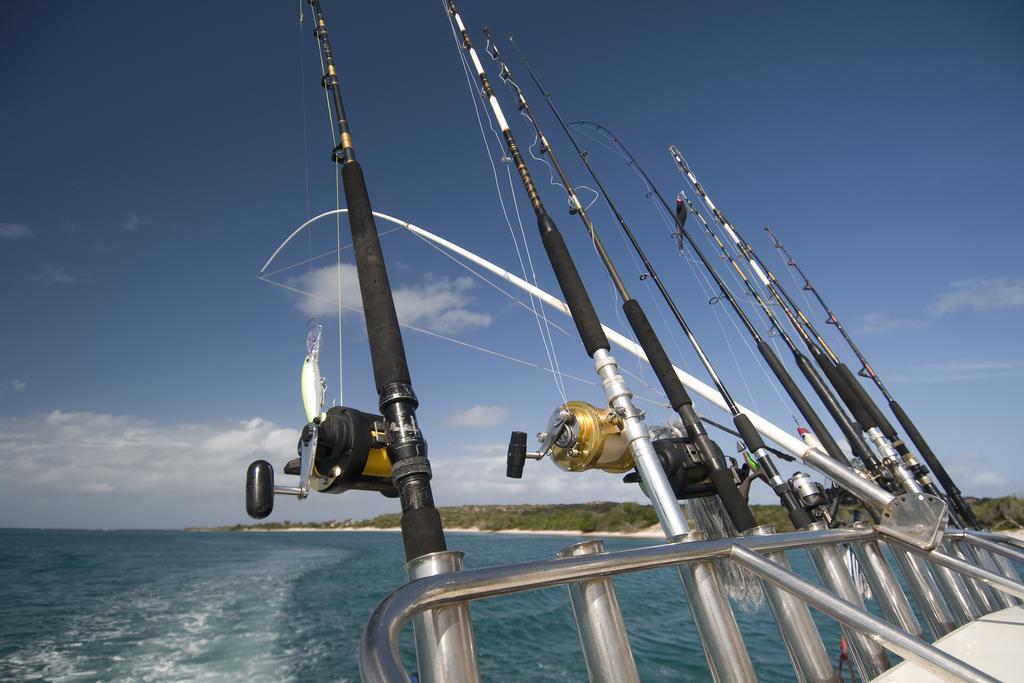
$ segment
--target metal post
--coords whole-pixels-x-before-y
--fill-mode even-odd
[[[892,546],[890,549],[895,560],[905,578],[920,611],[923,615],[935,640],[955,630],[954,620],[926,564],[917,555],[912,555],[902,548]]]
[[[602,577],[590,579],[567,585],[590,681],[594,683],[626,683],[639,682],[639,677],[611,578]],[[570,546],[557,554],[561,558],[604,553],[602,541],[595,539]]]
[[[975,557],[976,564],[993,573],[1005,575],[993,555],[984,549],[973,546],[969,541],[963,538],[958,538],[953,541],[968,558]],[[986,586],[986,589],[999,609],[1013,606],[1017,604],[1016,599],[1011,596],[1000,591],[993,590]],[[1014,577],[1007,577],[1013,580],[1018,580]]]
[[[717,681],[756,681],[757,677],[744,645],[730,605],[721,586],[714,562],[704,561],[685,566],[679,566],[678,570],[696,627],[701,639],[712,678]],[[705,532],[695,530],[671,539],[672,544],[705,541]]]
[[[998,568],[998,572],[1010,580],[1020,582],[1020,577],[1015,567],[1010,559],[1002,555],[994,554],[992,556]],[[1020,600],[1011,596],[1006,596],[1015,604],[1021,604]],[[977,549],[983,552],[985,550]]]
[[[419,680],[423,683],[478,683],[480,679],[468,601],[424,611],[413,617],[414,632]],[[408,562],[405,567],[411,581],[430,576],[461,571],[463,567],[463,553],[458,551],[440,551],[418,557]]]
[[[952,612],[955,620],[960,625],[966,625],[981,615],[980,611],[975,605],[969,594],[963,577],[950,569],[934,563],[929,563],[936,581]]]
[[[731,558],[760,576],[796,594],[820,610],[853,629],[872,634],[873,638],[906,659],[913,661],[928,672],[946,681],[982,681],[995,682],[994,678],[937,648],[914,638],[862,609],[852,608],[848,602],[816,586],[785,572],[753,551],[736,545],[732,549]]]
[[[872,589],[873,595],[881,610],[890,622],[918,638],[924,639],[924,632],[902,588],[882,552],[880,545],[875,541],[851,544],[861,567]]]
[[[807,683],[816,682],[840,682],[807,606],[802,600],[769,582],[762,581],[765,593],[799,681]],[[772,561],[787,571],[792,570],[783,550],[763,553]],[[742,535],[746,536],[775,534],[774,526],[763,525],[752,528]]]
[[[825,588],[840,598],[863,610],[863,600],[853,583],[849,571],[835,547],[830,545],[813,547],[808,550],[818,576]],[[878,643],[869,636],[856,630],[850,628],[844,624],[842,630],[850,651],[852,659],[862,680],[872,680],[892,666],[887,655]],[[807,528],[813,530],[823,530],[828,527],[819,521]]]
[[[967,578],[963,581],[974,603],[979,609],[981,614],[989,614],[1001,608],[997,600],[984,584],[976,580]],[[972,551],[969,547],[965,548],[951,538],[947,537],[943,541],[941,546],[947,554],[966,562],[987,568]]]
[[[690,530],[651,443],[649,432],[643,420],[643,413],[633,404],[632,395],[618,371],[617,362],[606,349],[599,349],[592,355],[609,405],[622,419],[622,433],[628,444],[643,481],[643,489],[651,500],[667,538],[675,543],[704,539],[703,532]],[[723,683],[756,680],[756,676],[733,613],[722,588],[713,563],[708,562],[678,569],[713,678]]]

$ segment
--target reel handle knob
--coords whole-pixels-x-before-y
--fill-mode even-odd
[[[527,434],[524,432],[514,431],[511,433],[507,456],[507,462],[506,477],[513,478],[521,479],[527,455]]]
[[[265,460],[257,460],[249,465],[246,474],[246,485],[245,489],[246,505],[246,511],[249,516],[255,519],[263,519],[270,515],[273,509],[274,499],[274,475],[273,466]]]

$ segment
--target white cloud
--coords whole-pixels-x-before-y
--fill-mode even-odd
[[[35,280],[43,284],[70,284],[78,282],[78,278],[71,274],[60,268],[48,268],[35,276]]]
[[[447,418],[446,425],[454,427],[465,427],[488,428],[495,427],[501,424],[509,415],[509,410],[503,406],[485,405],[475,405],[469,408],[457,410]]]
[[[1016,362],[957,360],[916,365],[896,369],[891,375],[892,382],[920,383],[962,381],[997,379],[1024,375],[1024,363]]]
[[[213,502],[241,513],[243,474],[250,461],[261,458],[272,461],[279,470],[284,461],[294,456],[299,429],[286,429],[259,418],[238,422],[231,421],[163,426],[133,416],[54,411],[46,415],[18,418],[0,418],[0,469],[3,473],[0,500],[0,517],[11,520],[24,517],[24,510],[40,504],[52,509],[73,506],[71,518],[49,524],[80,525],[116,501],[118,516],[105,522],[110,526],[157,525],[188,518],[190,506]]]
[[[0,222],[0,239],[4,239],[15,240],[34,237],[34,232],[24,225],[13,223]]]
[[[999,473],[988,470],[984,470],[970,474],[967,479],[968,483],[971,487],[971,490],[980,489],[994,489],[997,493],[1004,494],[1009,481],[1006,477]]]
[[[862,315],[853,322],[852,327],[855,332],[865,334],[884,333],[920,327],[920,321],[907,316],[893,316],[888,314],[875,312]]]
[[[18,379],[11,379],[0,384],[0,393],[8,393],[6,392],[18,393],[23,392],[28,386],[26,382]]]
[[[294,457],[299,427],[282,427],[259,417],[243,421],[216,420],[204,423],[161,424],[127,415],[54,411],[45,415],[0,419],[0,519],[9,526],[106,527],[130,528],[220,524],[245,521],[243,500],[244,472],[251,460],[266,459],[273,464],[278,477],[286,483],[294,478],[281,475],[283,463]],[[584,502],[598,500],[645,501],[637,485],[622,485],[621,476],[601,472],[565,473],[548,461],[528,462],[522,481],[505,477],[505,444],[485,444],[457,450],[445,449],[441,436],[432,441],[433,486],[437,505]],[[301,503],[285,496],[276,501],[272,520],[362,519],[398,510],[398,504],[375,493],[351,492],[339,496],[318,494]]]
[[[121,224],[122,229],[125,231],[132,232],[136,231],[140,227],[149,225],[150,221],[146,218],[142,218],[134,213],[129,213]]]
[[[493,319],[489,314],[471,310],[469,291],[472,287],[472,280],[467,276],[453,279],[427,274],[418,285],[393,287],[395,306],[400,322],[425,328],[434,332],[449,334],[488,326]],[[339,270],[337,265],[319,268],[289,280],[288,285],[306,294],[296,303],[300,310],[311,316],[328,316],[336,313],[338,305],[339,281]],[[341,302],[348,311],[361,309],[361,304],[356,266],[342,263],[340,273]]]
[[[993,278],[972,278],[955,281],[949,284],[948,290],[937,297],[925,308],[929,314],[939,316],[965,311],[984,311],[1016,308],[1024,306],[1024,278],[1014,277],[995,277]]]
[[[469,504],[572,503],[596,501],[628,501],[649,503],[637,484],[622,484],[622,475],[596,471],[577,473],[566,472],[554,466],[549,459],[539,461],[527,460],[522,479],[511,479],[505,476],[507,445],[494,445],[474,448],[474,456],[431,457],[433,475],[432,483],[437,504],[442,506]]]

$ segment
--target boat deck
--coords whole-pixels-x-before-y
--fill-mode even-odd
[[[1024,606],[1015,606],[986,615],[957,629],[934,643],[936,647],[966,662],[1001,681],[1024,681],[1024,661],[1020,656],[1024,650]],[[875,679],[875,683],[891,683],[937,681],[943,680],[910,661],[904,661]]]

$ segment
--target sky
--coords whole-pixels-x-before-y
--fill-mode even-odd
[[[329,399],[373,413],[376,402],[362,320],[356,311],[342,314],[339,352],[336,245],[348,242],[345,222],[320,221],[289,244],[274,263],[274,285],[255,273],[285,237],[309,217],[337,207],[331,136],[308,8],[299,26],[300,3],[162,3],[3,3],[0,7],[0,321],[0,527],[166,528],[243,522],[243,469],[257,457],[281,467],[293,454],[303,416],[298,383],[309,316],[325,323],[321,365]],[[482,26],[489,25],[575,185],[593,186],[503,36],[512,31],[567,121],[598,120],[627,143],[663,193],[672,198],[683,185],[666,149],[677,144],[712,198],[797,297],[800,290],[761,229],[769,224],[799,261],[967,494],[1024,493],[1016,449],[1024,319],[1019,160],[1024,156],[1024,8],[1013,2],[812,3],[544,2],[489,3],[464,1],[459,9],[482,53]],[[554,382],[536,317],[528,308],[415,238],[381,222],[382,241],[402,320],[427,332],[406,330],[405,343],[432,461],[437,504],[642,500],[613,474],[564,474],[548,463],[528,463],[521,482],[503,477],[509,431],[539,432],[562,397],[602,403],[589,360],[576,337],[553,328],[554,359],[566,377]],[[427,228],[519,274],[528,248],[539,287],[557,292],[520,186],[514,183],[461,61],[442,2],[347,3],[323,0],[348,115],[375,209]],[[668,227],[630,167],[598,141],[582,136],[593,162],[736,399],[790,430],[795,412],[758,364],[728,311],[716,303],[690,257],[678,255]],[[527,159],[549,211],[563,230],[604,323],[625,333],[624,318],[590,245],[541,161]],[[591,214],[633,294],[649,312],[675,364],[707,379],[620,237],[604,202],[594,201]],[[397,509],[394,502],[369,492],[279,501],[273,519],[358,519]],[[669,418],[649,369],[615,351],[652,424]],[[483,59],[521,147],[529,149],[534,137],[487,57]],[[358,307],[351,250],[342,248],[342,303]],[[856,362],[830,328],[829,340],[851,365]],[[728,416],[698,399],[697,408],[715,420]],[[517,209],[528,241],[516,251]],[[733,437],[715,432],[726,452],[735,452]],[[823,311],[800,299],[820,323]]]

